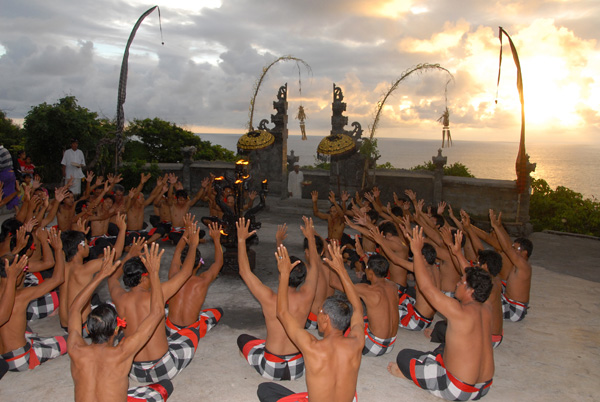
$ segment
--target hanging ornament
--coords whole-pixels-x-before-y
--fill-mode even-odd
[[[449,148],[452,144],[452,142],[451,135],[449,127],[449,110],[446,106],[446,108],[444,112],[437,121],[441,123],[443,125],[442,134],[443,138],[442,143],[442,148],[444,148],[444,146],[446,138],[447,138],[447,145]]]
[[[305,123],[306,115],[304,109],[302,105],[300,105],[298,109],[298,112],[295,118],[299,120],[300,128],[302,136],[302,140],[307,140],[306,132],[305,127]]]

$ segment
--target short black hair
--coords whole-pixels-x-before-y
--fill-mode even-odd
[[[179,197],[186,198],[188,197],[188,194],[186,190],[182,189],[175,191],[175,198],[181,198]]]
[[[368,211],[366,213],[369,218],[371,222],[376,223],[379,218],[379,213],[374,209],[372,209]]]
[[[387,259],[383,256],[379,254],[374,254],[369,257],[366,268],[372,270],[376,277],[383,278],[387,277],[389,270],[389,263]]]
[[[13,263],[15,257],[12,253],[8,253],[0,257],[0,278],[6,278],[7,274],[5,268],[5,261],[8,261],[9,265]]]
[[[2,222],[0,233],[0,242],[4,242],[9,235],[16,236],[17,230],[24,224],[15,218],[8,218]]]
[[[183,264],[188,254],[189,250],[189,245],[186,244],[184,248],[181,253],[180,260],[181,264]],[[200,249],[196,247],[196,251],[194,263],[194,268],[198,267],[200,263],[201,255]]]
[[[515,241],[513,242],[519,244],[523,250],[525,250],[527,254],[527,259],[531,256],[533,249],[533,243],[529,239],[521,237],[518,238],[514,240]]]
[[[320,255],[322,254],[324,248],[324,244],[323,239],[319,236],[315,235],[315,240],[317,253]],[[305,237],[303,242],[304,250],[308,249],[308,239]]]
[[[123,281],[125,285],[129,288],[133,288],[140,284],[141,280],[143,274],[148,272],[145,266],[139,257],[133,257],[125,262],[123,265]]]
[[[467,267],[465,271],[467,286],[474,290],[473,295],[473,299],[479,302],[484,303],[488,299],[491,292],[493,285],[491,275],[487,271],[477,266],[475,267]]]
[[[290,273],[288,282],[288,286],[296,288],[302,284],[306,277],[307,271],[306,265],[299,258],[294,256],[290,256],[290,260],[292,264],[299,260],[299,264],[294,267]]]
[[[479,265],[483,265],[486,264],[488,271],[492,277],[496,277],[500,272],[502,268],[502,259],[501,255],[497,252],[493,250],[479,250],[478,255]]]
[[[391,222],[384,222],[379,225],[379,229],[383,235],[390,233],[394,236],[398,236],[398,232],[396,226]]]
[[[85,234],[82,232],[73,230],[69,230],[61,233],[61,239],[63,246],[63,250],[65,254],[65,258],[66,262],[70,262],[77,253],[79,244],[83,241],[85,241]]]
[[[442,215],[439,214],[434,212],[431,216],[436,220],[436,225],[440,227],[443,227],[445,223],[445,221]]]
[[[117,312],[113,306],[107,303],[102,303],[92,310],[87,319],[87,329],[93,344],[101,344],[107,342],[114,333],[117,326]]]
[[[437,257],[437,253],[435,247],[428,243],[424,243],[421,252],[425,259],[427,263],[427,264],[432,265],[435,263]]]
[[[337,295],[337,294],[327,298],[323,304],[322,310],[324,314],[327,314],[331,322],[333,327],[343,332],[347,330],[350,324],[353,311],[353,307],[344,294]]]
[[[392,214],[397,217],[403,217],[404,213],[402,208],[398,206],[393,206],[391,209]]]
[[[456,233],[457,235],[458,231],[457,229],[452,229],[451,232],[453,241],[455,241]],[[461,247],[464,247],[466,243],[466,240],[467,236],[465,235],[463,235],[461,243]]]

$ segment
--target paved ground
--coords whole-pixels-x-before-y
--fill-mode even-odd
[[[600,350],[600,240],[535,232],[531,237],[535,247],[532,259],[534,266],[530,311],[523,323],[505,323],[505,341],[495,352],[496,372],[492,388],[485,401],[591,401],[600,399],[600,383],[598,379]],[[200,343],[195,357],[190,366],[174,379],[175,391],[170,401],[256,401],[256,386],[264,380],[239,356],[235,340],[240,333],[248,333],[261,337],[265,335],[264,322],[259,306],[240,279],[233,275],[221,275],[210,289],[204,306],[224,308],[224,318]],[[377,358],[363,357],[357,388],[360,401],[440,400],[415,387],[411,382],[390,376],[385,368],[401,348],[430,350],[434,347],[422,335],[400,329],[395,350],[390,354]],[[68,356],[64,356],[24,373],[8,373],[0,383],[0,401],[64,401],[73,399],[73,389]],[[292,254],[301,255],[301,234],[299,230],[302,213],[310,213],[310,200],[290,201],[272,201],[270,208],[258,216],[264,227],[259,231],[260,244],[255,247],[257,254],[257,276],[274,289],[277,283],[277,271],[274,254],[276,224],[287,222],[289,234],[286,243]],[[33,329],[43,335],[60,334],[57,316],[32,323]],[[174,247],[166,246],[161,277],[165,275]],[[213,244],[201,245],[204,261],[212,262]],[[296,391],[306,391],[305,379],[283,384]],[[326,234],[326,223],[320,220],[316,223],[319,233]],[[195,208],[197,216],[206,215],[206,208]]]

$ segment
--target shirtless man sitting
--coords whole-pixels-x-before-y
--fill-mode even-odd
[[[182,189],[178,189],[174,194],[172,193],[173,185],[170,185],[169,192],[167,199],[167,203],[170,209],[171,223],[171,230],[168,234],[169,239],[176,245],[183,233],[184,225],[184,218],[189,211],[191,207],[197,203],[203,195],[203,188],[200,189],[192,199],[188,198],[188,192]],[[204,237],[204,233],[202,230],[201,233],[200,238]]]
[[[52,277],[35,286],[25,288],[23,282],[24,274],[17,279],[14,302],[10,318],[4,325],[0,326],[0,350],[1,358],[7,362],[11,371],[25,371],[36,367],[47,360],[55,358],[66,353],[66,336],[61,336],[42,338],[26,330],[26,313],[29,302],[42,296],[60,285],[64,280],[64,259],[62,251],[62,245],[59,234],[54,230],[50,230],[49,240],[55,252],[56,260]],[[25,268],[28,259],[24,256],[20,257],[17,254],[16,258],[21,269]],[[0,276],[5,276],[4,272],[0,272]]]
[[[200,338],[204,337],[208,331],[218,323],[224,311],[220,308],[214,308],[201,310],[207,294],[209,287],[217,277],[223,265],[223,251],[220,243],[221,227],[216,223],[210,223],[209,228],[209,235],[213,239],[215,260],[209,269],[197,275],[204,262],[201,257],[200,251],[196,250],[194,265],[192,275],[175,295],[169,301],[169,312],[166,321],[167,331],[171,335],[186,327],[191,326],[201,320],[200,331]],[[173,277],[181,270],[181,266],[185,261],[189,252],[189,247],[186,242],[187,238],[182,237],[179,242],[174,252],[173,258],[169,272],[169,278]],[[191,219],[189,213],[185,220]]]
[[[250,222],[241,217],[237,223],[239,273],[253,295],[260,303],[265,320],[267,333],[266,340],[262,340],[247,334],[243,334],[238,337],[237,342],[239,349],[250,365],[265,378],[278,381],[283,380],[294,380],[300,378],[304,373],[304,361],[302,355],[297,347],[287,334],[276,314],[277,294],[264,284],[260,280],[250,269],[246,247],[246,240],[255,233],[249,231]],[[317,279],[317,268],[314,262],[317,257],[312,257],[308,269],[299,259],[293,272],[284,279],[280,279],[280,288],[285,287],[287,296],[287,288],[291,288],[291,314],[299,322],[305,323],[314,297]],[[309,223],[308,219],[304,217],[303,233],[309,240],[310,256],[316,256],[316,247],[314,243],[314,229]],[[304,285],[300,287],[305,276]]]
[[[399,302],[398,306],[399,316],[399,327],[413,331],[420,331],[426,329],[431,323],[436,312],[434,308],[420,290],[418,281],[416,282],[415,291],[415,297],[410,296],[407,292],[399,292]],[[425,259],[425,266],[430,276],[432,277],[437,288],[440,288],[440,276],[439,267],[436,263],[436,250],[431,244],[425,243],[421,252]],[[414,267],[413,263],[401,257],[389,249],[381,233],[375,229],[371,229],[371,234],[394,263],[400,266],[408,272],[414,273]]]
[[[305,361],[307,392],[296,394],[281,385],[273,383],[263,383],[259,385],[257,393],[260,401],[267,402],[280,400],[301,401],[356,401],[356,386],[365,340],[361,301],[344,266],[342,254],[338,243],[328,245],[331,259],[324,260],[339,277],[348,299],[332,296],[325,301],[319,313],[318,324],[319,332],[323,333],[323,339],[318,339],[303,328],[304,322],[290,313],[291,302],[288,297],[288,289],[285,284],[293,267],[284,246],[278,248],[276,255],[280,274],[280,280],[277,304],[277,316],[292,340],[302,352]]]
[[[126,203],[127,225],[128,237],[126,241],[127,245],[131,244],[134,238],[141,237],[145,238],[148,243],[154,242],[165,235],[161,230],[155,230],[149,231],[144,229],[144,211],[146,207],[153,203],[154,199],[167,190],[164,188],[165,184],[162,177],[158,177],[156,185],[147,199],[145,198],[143,193],[136,188],[131,190]]]
[[[529,260],[533,249],[533,244],[529,239],[523,238],[518,238],[511,242],[510,237],[502,225],[501,220],[501,212],[497,216],[491,208],[489,212],[490,218],[490,222],[504,253],[508,256],[513,267],[509,270],[505,288],[502,294],[502,302],[504,319],[516,322],[521,321],[526,315],[529,304],[532,270]]]
[[[149,340],[140,351],[136,353],[129,377],[142,382],[154,383],[164,379],[172,379],[191,362],[198,344],[199,330],[196,326],[187,327],[173,335],[167,337],[163,318],[161,324],[153,332]],[[152,289],[152,284],[148,277],[148,273],[140,258],[135,257],[129,259],[108,278],[108,287],[113,301],[120,316],[127,318],[128,324],[124,332],[126,338],[134,335],[149,312]],[[191,275],[194,265],[195,251],[199,241],[197,223],[193,222],[186,229],[190,250],[185,260],[181,271],[165,282],[160,284],[164,300],[169,300],[183,285]],[[122,288],[118,280],[123,274],[123,282],[129,291]]]
[[[311,193],[313,208],[313,214],[317,217],[328,222],[328,240],[337,240],[341,242],[344,233],[345,225],[345,220],[343,211],[339,205],[335,201],[335,197],[331,191],[329,197],[331,205],[328,213],[320,212],[318,208],[318,191],[312,191]]]
[[[70,307],[73,301],[83,288],[91,281],[93,277],[102,267],[103,261],[99,259],[91,259],[84,263],[84,259],[88,257],[90,253],[90,249],[85,238],[84,232],[75,230],[62,232],[61,238],[66,262],[65,267],[65,280],[59,289],[60,305],[66,307],[59,309],[60,324],[63,329],[67,330],[69,319],[68,315]],[[116,241],[114,250],[116,257],[120,259],[124,244],[126,227],[125,217],[119,214],[118,218],[119,234]],[[81,317],[84,322],[93,307],[89,305],[84,310]]]
[[[101,281],[114,272],[120,261],[114,262],[116,252],[107,248],[104,253],[104,258],[100,272],[78,295],[71,306],[69,317],[68,351],[71,361],[71,370],[75,391],[75,402],[91,402],[135,401],[139,400],[155,402],[165,401],[174,389],[170,380],[163,380],[156,384],[129,388],[128,376],[134,357],[150,338],[164,316],[164,303],[159,278],[160,260],[164,251],[158,252],[158,247],[155,243],[150,250],[146,247],[142,260],[149,274],[149,280],[151,284],[150,309],[148,313],[141,321],[137,331],[115,345],[115,340],[125,322],[118,317],[114,307],[108,304],[103,304],[95,308],[88,317],[87,325],[92,343],[88,345],[81,336],[82,312],[89,304],[92,293]]]
[[[386,278],[389,270],[389,262],[381,255],[372,255],[369,259],[364,272],[368,283],[359,283],[354,285],[357,293],[366,306],[365,325],[365,346],[362,353],[369,356],[380,356],[392,351],[396,340],[399,322],[398,306],[399,300],[397,286]],[[336,276],[331,283],[339,290],[344,290]]]
[[[456,287],[455,298],[451,298],[443,294],[435,285],[425,266],[425,261],[421,252],[424,242],[422,228],[414,227],[410,241],[411,249],[414,255],[414,271],[421,290],[434,307],[449,320],[445,343],[434,352],[429,353],[408,349],[400,351],[395,362],[389,363],[388,370],[392,375],[402,378],[410,379],[420,387],[439,397],[450,400],[461,400],[478,399],[486,395],[491,386],[494,372],[494,360],[491,340],[491,325],[492,315],[491,308],[484,304],[493,288],[490,274],[479,268],[468,267]]]

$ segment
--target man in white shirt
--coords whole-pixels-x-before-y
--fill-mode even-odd
[[[62,168],[62,173],[66,182],[73,176],[73,183],[70,188],[75,197],[81,194],[81,179],[85,177],[81,168],[85,166],[85,158],[83,152],[78,149],[78,140],[74,138],[71,141],[71,148],[65,151],[61,162]]]
[[[302,186],[304,179],[303,173],[299,171],[299,164],[297,161],[294,165],[294,170],[289,173],[288,180],[288,193],[289,197],[297,199],[302,199]]]

